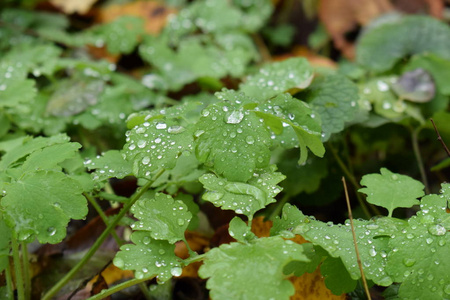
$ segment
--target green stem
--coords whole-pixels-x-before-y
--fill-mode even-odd
[[[8,257],[8,262],[6,266],[5,273],[6,280],[7,298],[9,300],[14,300],[13,287],[13,281],[11,272],[11,268],[9,260],[9,258]]]
[[[13,259],[15,274],[17,295],[17,299],[20,300],[25,300],[25,294],[23,278],[23,274],[22,265],[20,257],[19,245],[16,238],[15,234],[13,234],[11,238],[11,245],[12,249]]]
[[[132,279],[130,280],[114,286],[110,288],[103,290],[98,294],[89,298],[86,299],[88,300],[101,300],[107,297],[108,296],[127,288],[136,285],[145,281],[150,280],[154,278],[154,276],[150,277],[146,277],[141,279]]]
[[[423,162],[421,156],[420,148],[419,147],[418,136],[422,128],[423,127],[419,127],[415,129],[411,129],[411,135],[413,150],[419,169],[421,175],[421,179],[425,187],[426,194],[429,194],[430,192],[427,178],[426,173]]]
[[[147,286],[145,283],[146,282],[141,282],[137,284],[140,289],[146,300],[153,300],[153,299]]]
[[[194,252],[191,248],[188,243],[186,239],[184,238],[182,241],[184,242],[187,248],[189,254],[189,258],[190,256],[191,258],[196,256],[198,255],[195,251]]]
[[[29,259],[27,245],[24,241],[21,244],[22,261],[23,273],[24,284],[25,298],[27,299],[31,299],[31,279],[30,272]]]
[[[348,169],[346,165],[343,162],[337,153],[336,149],[330,144],[332,143],[328,143],[328,147],[333,155],[336,161],[346,176],[357,190],[361,188],[354,176]],[[371,215],[368,208],[366,204],[363,200],[362,198],[358,197],[357,193],[357,198],[360,205],[363,211],[367,218],[371,218]]]
[[[82,193],[85,197],[94,208],[98,214],[105,224],[107,227],[108,225],[108,219],[106,215],[104,213],[102,209],[96,200],[90,195],[86,193]],[[124,242],[120,239],[114,229],[111,232],[112,237],[115,239],[116,242],[120,247],[123,243]]]
[[[130,209],[133,205],[151,186],[164,172],[166,170],[162,169],[153,177],[153,179],[147,182],[138,192],[133,195],[130,200],[113,220],[113,221],[109,223],[107,227],[85,255],[69,272],[48,291],[42,298],[42,300],[49,300],[71,279],[89,260],[95,253],[110,233]]]
[[[268,218],[269,220],[273,220],[276,216],[279,216],[285,204],[289,201],[290,197],[290,195],[288,194],[284,194],[281,200],[277,202],[276,206],[274,209],[270,214]]]

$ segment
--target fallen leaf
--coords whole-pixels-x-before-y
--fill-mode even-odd
[[[91,292],[91,296],[99,294],[103,289],[107,289],[108,287],[108,285],[105,279],[102,275],[103,274],[99,274],[96,279],[92,286]],[[103,299],[110,300],[111,298],[111,296],[108,296]]]
[[[79,14],[86,14],[97,0],[50,0],[50,3],[58,8],[65,13],[68,14],[78,13]]]
[[[157,35],[165,26],[168,16],[177,12],[174,8],[170,8],[162,3],[157,1],[136,1],[126,4],[115,4],[104,7],[97,12],[96,19],[96,23],[107,23],[111,22],[119,17],[123,15],[140,17],[145,20],[145,31],[150,34]]]
[[[295,294],[289,298],[292,300],[316,300],[327,299],[331,300],[346,299],[345,293],[339,296],[332,294],[330,290],[325,286],[323,277],[320,273],[320,269],[316,269],[314,273],[306,273],[299,277],[292,276],[289,279],[293,284],[295,288]]]
[[[392,5],[388,0],[321,0],[319,7],[319,18],[324,25],[334,42],[334,46],[342,52],[345,57],[349,58],[353,58],[355,54],[354,49],[353,41],[348,41],[346,35],[359,29],[359,26],[363,26],[367,24],[373,19],[387,12],[392,11],[394,7]]]

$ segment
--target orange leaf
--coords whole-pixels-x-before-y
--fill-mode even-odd
[[[97,23],[107,23],[111,22],[117,18],[124,15],[140,17],[145,20],[145,31],[150,34],[156,35],[161,32],[165,25],[168,17],[171,14],[175,14],[176,10],[168,7],[157,1],[136,1],[121,5],[118,4],[110,5],[98,11],[96,18]]]

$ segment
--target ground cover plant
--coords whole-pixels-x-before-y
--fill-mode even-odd
[[[450,154],[444,141],[450,141],[449,85],[450,71],[450,30],[443,2],[435,7],[419,0],[414,12],[391,4],[362,20],[367,5],[353,10],[361,26],[339,31],[349,19],[339,14],[339,9],[329,12],[337,2],[348,11],[345,1],[198,0],[194,1],[4,1],[0,9],[0,299],[347,299],[450,299],[450,251],[449,178]],[[293,46],[301,41],[300,28],[288,18],[294,12],[303,13],[303,20],[317,20],[313,31],[306,32],[309,48]],[[346,200],[350,199],[351,211],[347,210]]]

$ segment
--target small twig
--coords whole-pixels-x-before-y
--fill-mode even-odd
[[[354,228],[353,219],[348,192],[345,177],[342,177],[343,186],[344,186],[345,195],[348,211],[351,228],[355,249],[357,260],[361,275],[361,277],[365,291],[367,295],[368,300],[371,300],[371,296],[369,290],[364,273],[359,253],[357,243],[356,237],[356,233]]]
[[[432,124],[437,135],[437,140],[439,140],[445,150],[448,155],[449,157],[450,155],[450,151],[443,140],[439,133],[439,132],[435,124],[433,119],[431,117],[430,120]]]

